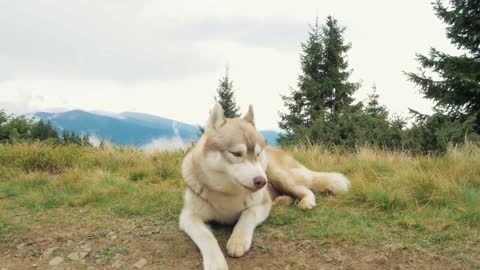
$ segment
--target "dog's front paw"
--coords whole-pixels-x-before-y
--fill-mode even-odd
[[[216,257],[208,261],[205,261],[204,264],[204,270],[228,270],[228,266],[226,260],[225,260],[222,255],[220,259],[220,257]]]
[[[227,253],[232,257],[240,257],[244,255],[250,248],[251,244],[251,241],[249,241],[243,238],[239,237],[231,236],[227,243]]]

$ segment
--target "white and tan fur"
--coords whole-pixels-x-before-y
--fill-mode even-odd
[[[232,234],[227,243],[227,253],[233,257],[242,257],[251,247],[254,229],[268,217],[274,199],[278,203],[293,202],[292,196],[300,199],[298,206],[307,210],[316,206],[314,192],[330,192],[334,194],[347,191],[349,187],[349,180],[340,173],[322,173],[309,170],[283,151],[267,146],[263,136],[255,129],[254,116],[252,105],[244,118],[225,118],[223,110],[217,103],[211,112],[206,131],[185,158],[182,165],[182,173],[188,187],[185,194],[185,204],[180,216],[180,227],[197,245],[203,257],[203,266],[205,270],[229,269],[226,260],[214,236],[206,223],[213,221],[225,224],[235,224]]]

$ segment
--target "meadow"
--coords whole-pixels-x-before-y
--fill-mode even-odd
[[[242,259],[227,258],[231,269],[307,269],[480,269],[480,149],[477,145],[467,144],[462,147],[451,147],[443,155],[412,155],[405,152],[392,152],[360,147],[352,153],[329,151],[320,146],[299,147],[287,149],[291,154],[309,168],[321,171],[338,171],[347,175],[353,184],[348,193],[334,197],[318,194],[318,207],[310,211],[303,211],[294,206],[274,206],[270,218],[255,231],[253,249]],[[182,151],[148,153],[132,148],[119,148],[108,145],[102,148],[84,148],[74,145],[56,146],[29,143],[0,146],[0,269],[45,269],[49,267],[63,269],[200,269],[201,258],[194,245],[178,228],[178,215],[182,206],[182,198],[185,188],[179,167],[184,156]],[[213,225],[213,229],[223,249],[231,228]]]

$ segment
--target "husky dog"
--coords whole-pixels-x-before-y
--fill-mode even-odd
[[[300,199],[298,206],[303,209],[311,209],[316,205],[314,192],[330,192],[334,194],[348,191],[349,181],[343,174],[314,172],[306,168],[282,150],[268,147],[265,140],[255,127],[254,114],[251,104],[246,115],[242,118],[225,118],[223,108],[217,103],[211,111],[207,128],[198,142],[183,160],[182,173],[187,186],[183,210],[180,216],[180,227],[197,245],[203,257],[203,266],[205,270],[229,269],[226,260],[215,238],[206,223],[212,221],[224,224],[235,224],[232,234],[227,243],[226,250],[231,257],[242,257],[251,247],[254,229],[268,217],[273,201],[293,202],[292,196]],[[278,196],[286,193],[291,196]]]

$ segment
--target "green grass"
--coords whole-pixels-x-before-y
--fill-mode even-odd
[[[274,207],[271,216],[258,230],[258,235],[268,235],[285,239],[303,239],[333,243],[352,243],[378,247],[393,244],[409,248],[421,248],[445,254],[480,254],[480,148],[474,145],[467,145],[462,148],[452,148],[443,156],[414,156],[401,152],[387,152],[363,148],[349,154],[325,151],[322,147],[294,148],[287,150],[309,168],[321,171],[341,171],[351,179],[352,189],[346,194],[335,197],[317,197],[318,205],[314,210],[305,212],[294,206],[284,206]],[[160,221],[175,224],[182,206],[182,197],[185,186],[181,178],[181,163],[184,155],[179,152],[168,152],[149,154],[133,149],[108,147],[101,149],[81,148],[73,146],[44,146],[40,144],[21,144],[17,145],[0,145],[0,242],[6,242],[21,226],[8,218],[20,212],[48,215],[58,209],[87,208],[124,218],[141,217],[154,218]],[[215,231],[220,238],[226,238],[231,229],[221,227]],[[268,245],[258,242],[256,248],[268,251]],[[105,250],[104,257],[108,258],[111,251]]]

